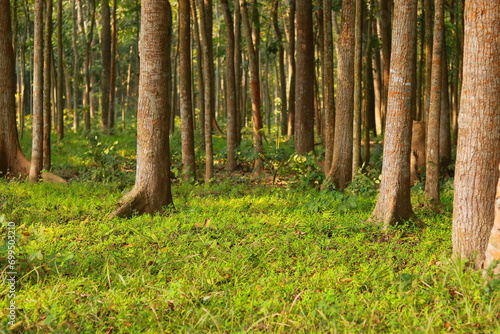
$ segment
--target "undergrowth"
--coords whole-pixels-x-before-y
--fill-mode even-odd
[[[212,184],[183,183],[174,179],[173,190],[175,207],[162,214],[138,216],[128,219],[108,219],[119,198],[133,185],[132,148],[123,150],[123,142],[114,145],[116,138],[96,136],[88,138],[89,147],[70,148],[71,135],[59,150],[66,160],[56,156],[53,167],[71,177],[68,185],[0,180],[0,221],[2,282],[6,280],[6,234],[8,222],[16,222],[18,284],[16,294],[18,321],[14,327],[7,326],[7,284],[1,285],[0,333],[386,333],[496,333],[500,327],[500,287],[497,281],[485,282],[479,273],[468,268],[464,263],[451,261],[451,209],[453,189],[445,182],[442,193],[443,213],[436,216],[418,204],[423,193],[417,187],[413,193],[413,205],[425,227],[403,226],[381,233],[379,227],[366,222],[376,202],[378,174],[374,171],[358,176],[345,192],[319,188],[321,177],[316,156],[299,157],[285,154],[287,147],[272,152],[280,158],[273,167],[267,162],[269,177],[256,181],[244,173],[220,174]],[[314,174],[310,180],[303,176],[308,173]]]

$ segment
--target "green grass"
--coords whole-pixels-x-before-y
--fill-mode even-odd
[[[175,182],[173,187],[175,208],[165,215],[148,215],[124,219],[108,219],[118,200],[133,183],[133,174],[129,169],[93,174],[91,170],[105,167],[88,161],[92,156],[84,153],[92,148],[72,148],[70,142],[79,140],[70,137],[60,149],[65,151],[66,165],[61,157],[54,157],[59,170],[78,172],[68,185],[42,183],[34,185],[26,182],[0,180],[0,211],[5,217],[0,233],[6,241],[8,221],[16,222],[18,285],[16,303],[19,308],[18,323],[12,331],[20,333],[447,333],[500,333],[500,292],[495,280],[487,284],[479,273],[451,260],[451,214],[452,190],[447,186],[443,192],[444,213],[435,216],[423,208],[416,211],[427,226],[422,230],[407,225],[381,234],[379,227],[366,223],[377,198],[368,191],[344,194],[301,187],[272,186],[253,182],[246,176],[219,177],[213,185],[193,185]],[[0,332],[10,332],[7,322],[7,284],[2,284],[0,291],[3,302],[0,311]],[[132,154],[132,149],[121,152],[121,144],[110,152],[104,163],[117,161],[117,166]],[[422,192],[415,192],[413,200],[417,208]],[[116,138],[106,138],[104,147],[111,147]],[[0,255],[3,270],[6,259],[4,246]]]

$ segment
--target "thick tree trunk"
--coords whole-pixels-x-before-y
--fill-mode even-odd
[[[380,30],[382,42],[382,58],[383,64],[382,68],[383,72],[383,86],[381,103],[382,127],[383,129],[385,126],[385,121],[387,116],[388,100],[389,77],[391,61],[391,50],[392,18],[392,14],[390,8],[390,0],[380,0],[381,12]]]
[[[179,0],[179,49],[180,57],[179,78],[181,126],[182,150],[183,176],[185,180],[196,177],[194,142],[194,133],[193,114],[192,101],[191,78],[191,39],[190,0]]]
[[[144,213],[150,213],[162,211],[165,206],[172,204],[172,199],[169,173],[170,169],[169,134],[168,121],[171,113],[168,90],[168,64],[170,57],[168,52],[169,36],[169,28],[172,24],[170,16],[170,5],[168,1],[162,0],[143,0],[141,4],[141,32],[139,49],[140,59],[139,98],[137,125],[137,160],[136,181],[133,189],[119,201],[121,206],[111,215],[121,217],[130,216],[133,212]]]
[[[430,105],[431,93],[432,67],[433,27],[433,23],[432,6],[433,0],[424,0],[424,43],[425,65],[425,74],[423,78],[423,86],[424,84],[423,93],[423,121],[428,125],[428,116]]]
[[[354,32],[356,0],[343,1],[341,34],[338,47],[339,51],[338,68],[338,83],[336,105],[335,138],[335,146],[332,160],[332,164],[326,182],[332,182],[337,189],[345,189],[352,179],[353,137],[353,120],[354,98],[354,62],[355,36]]]
[[[443,0],[436,0],[435,3],[434,37],[432,57],[432,74],[430,98],[430,103],[427,126],[426,149],[426,176],[425,191],[427,203],[433,210],[439,211],[441,206],[439,190],[439,185],[440,167],[439,163],[440,147],[439,149],[440,140],[439,136],[440,132],[441,101],[442,91],[442,52],[444,45],[444,7]]]
[[[440,167],[443,176],[448,176],[448,168],[452,161],[451,132],[450,104],[449,97],[448,65],[446,48],[443,43],[442,75],[442,86],[441,103],[440,136],[439,134],[440,142],[439,146],[440,156]]]
[[[294,134],[295,142],[295,150],[297,154],[303,155],[314,150],[314,87],[315,75],[314,52],[313,17],[312,16],[312,0],[296,0],[296,7],[297,13],[296,20],[297,38],[296,53],[297,51],[296,66],[297,71],[295,87],[296,92],[295,113],[295,130]]]
[[[500,162],[500,81],[500,35],[496,32],[500,31],[500,7],[498,1],[482,0],[469,0],[465,7],[465,30],[461,108],[459,120],[457,155],[455,178],[455,191],[453,211],[453,228],[452,232],[453,250],[455,256],[472,260],[477,268],[481,267],[494,219],[495,186],[498,179],[498,166]]]
[[[33,110],[32,125],[33,129],[31,165],[29,175],[30,182],[37,182],[40,178],[43,165],[43,0],[36,0],[34,5],[35,14],[34,25],[35,23],[34,38],[34,68],[33,91]]]
[[[226,28],[227,33],[226,70],[226,86],[227,122],[227,163],[226,168],[229,172],[235,170],[237,165],[236,156],[237,134],[237,107],[236,84],[235,50],[234,32],[233,21],[229,5],[227,0],[221,0],[227,29]]]
[[[415,85],[413,73],[415,69],[414,57],[416,52],[416,34],[417,0],[395,0],[394,27],[392,37],[391,74],[389,84],[387,119],[384,141],[382,176],[380,192],[371,220],[382,224],[384,231],[390,226],[414,217],[410,199],[410,151],[412,127],[412,111],[414,107],[412,104]]]

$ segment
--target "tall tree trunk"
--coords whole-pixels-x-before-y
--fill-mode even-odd
[[[252,29],[250,23],[246,0],[240,0],[240,4],[242,19],[243,31],[246,39],[248,52],[250,71],[251,98],[252,110],[252,124],[253,130],[254,150],[256,155],[258,156],[254,162],[254,173],[257,175],[261,173],[263,169],[263,146],[262,123],[260,108],[261,107],[260,100],[260,88],[258,52],[254,44],[252,36]]]
[[[427,121],[430,105],[431,94],[432,66],[432,59],[433,33],[433,29],[432,0],[424,0],[424,20],[425,24],[424,29],[424,43],[425,65],[425,73],[423,82],[424,86],[423,93],[424,102],[423,107],[423,119],[426,124],[428,123],[428,119]]]
[[[242,67],[241,40],[242,36],[241,31],[241,17],[239,1],[234,1],[234,25],[235,47],[235,51],[234,55],[235,59],[235,70],[236,92],[237,117],[236,121],[237,125],[236,136],[236,145],[239,145],[241,142],[241,131],[243,127],[243,118],[245,113],[245,109],[243,105],[243,98],[242,89],[243,91],[242,83],[243,73]]]
[[[135,211],[141,214],[162,211],[165,206],[172,204],[172,197],[169,171],[170,167],[169,136],[168,121],[171,113],[168,89],[169,83],[168,64],[170,57],[167,46],[171,43],[169,32],[172,23],[170,13],[170,5],[168,1],[162,0],[142,0],[141,7],[141,32],[139,49],[140,55],[140,72],[137,135],[137,162],[136,181],[133,189],[120,200],[121,205],[111,216],[125,217],[129,216]]]
[[[334,51],[332,25],[332,2],[329,0],[323,0],[323,35],[324,39],[323,46],[323,76],[324,110],[324,134],[323,134],[325,150],[324,173],[328,174],[331,164],[333,154],[335,125],[335,109],[334,86]]]
[[[356,7],[355,30],[355,41],[354,64],[354,104],[353,127],[353,151],[352,174],[354,176],[361,165],[361,138],[362,106],[362,85],[361,81],[362,69],[362,59],[363,37],[362,33],[363,29],[363,12],[364,0],[356,0]]]
[[[355,36],[354,32],[356,0],[343,1],[342,12],[342,21],[341,32],[338,49],[339,49],[338,70],[338,83],[336,105],[335,138],[335,144],[331,167],[326,182],[332,182],[338,190],[346,188],[352,178],[353,138],[354,80],[354,56]]]
[[[278,56],[279,78],[279,83],[280,91],[279,95],[281,100],[281,118],[280,127],[282,136],[286,136],[288,129],[288,119],[287,96],[286,78],[285,69],[285,63],[284,54],[283,39],[281,30],[278,19],[278,14],[279,0],[274,0],[272,10],[272,19],[274,31],[278,42]]]
[[[64,52],[62,38],[62,34],[63,16],[62,18],[63,11],[62,4],[62,0],[57,0],[57,92],[58,90],[56,106],[57,104],[57,131],[59,142],[64,138],[64,109],[63,100],[64,82],[63,84],[64,76],[64,62],[63,58],[64,56]]]
[[[34,5],[35,15],[34,22],[35,26],[34,35],[34,68],[33,91],[33,110],[32,125],[33,129],[32,144],[31,166],[29,174],[29,178],[31,182],[37,182],[40,178],[43,165],[43,0],[36,0]]]
[[[382,102],[383,88],[381,62],[380,52],[377,49],[374,53],[372,62],[374,82],[375,109],[375,126],[377,135],[381,135],[383,128],[382,106]],[[374,36],[377,36],[377,25],[375,19],[372,23],[372,31]]]
[[[102,0],[101,5],[101,42],[102,64],[101,89],[101,125],[104,130],[108,131],[110,130],[109,117],[109,107],[110,103],[109,99],[110,95],[110,86],[111,64],[111,38],[110,13],[109,0]]]
[[[117,0],[113,0],[112,22],[111,27],[111,41],[110,64],[110,88],[108,120],[108,125],[110,130],[112,131],[114,127],[115,121],[115,100],[116,86],[117,66],[116,66],[118,54],[117,53],[117,45],[118,41],[117,36]]]
[[[201,43],[203,55],[202,57],[203,65],[204,98],[204,106],[205,112],[204,116],[205,124],[204,122],[205,139],[205,181],[208,182],[214,177],[213,165],[212,121],[213,113],[212,109],[214,105],[212,100],[213,96],[212,92],[213,88],[213,81],[211,77],[212,59],[213,61],[211,50],[211,34],[208,30],[211,25],[207,24],[207,20],[212,20],[212,17],[207,17],[207,12],[203,3],[204,0],[199,0],[198,6],[199,10],[200,22],[199,26],[201,35]]]
[[[435,0],[435,11],[434,30],[433,34],[434,38],[432,57],[432,75],[431,86],[430,105],[427,125],[426,148],[426,173],[425,192],[428,205],[434,210],[439,211],[441,206],[439,187],[439,179],[440,173],[439,160],[440,150],[439,148],[440,140],[439,136],[440,132],[440,125],[442,86],[442,51],[444,47],[444,7],[443,0]]]
[[[194,142],[194,132],[192,102],[191,79],[191,31],[190,10],[190,0],[179,0],[179,49],[180,57],[179,78],[181,126],[182,150],[183,176],[185,180],[196,177]]]
[[[43,161],[42,165],[44,170],[49,170],[51,165],[51,137],[52,119],[51,115],[52,109],[51,100],[52,78],[51,74],[52,60],[52,0],[46,0],[44,41],[43,70]]]
[[[236,88],[235,45],[233,21],[229,5],[227,0],[221,0],[226,24],[227,39],[226,62],[226,75],[227,83],[226,81],[227,93],[226,99],[227,109],[227,163],[226,168],[229,172],[235,170],[237,165],[236,159],[237,131],[237,105]]]
[[[395,0],[394,27],[392,37],[391,74],[389,84],[387,119],[384,141],[382,175],[380,194],[372,216],[371,220],[382,224],[384,231],[390,226],[414,217],[410,199],[410,157],[412,126],[413,95],[415,86],[413,73],[415,69],[417,0]]]
[[[389,75],[390,66],[391,60],[391,50],[392,18],[392,14],[390,8],[390,0],[380,0],[381,12],[381,18],[380,31],[382,39],[382,49],[383,71],[383,87],[381,103],[382,124],[382,128],[385,128],[385,123],[387,111],[388,99]]]
[[[439,137],[440,141],[439,147],[440,155],[440,164],[441,170],[445,176],[448,174],[448,168],[452,161],[451,132],[449,90],[447,51],[446,50],[444,37],[443,36],[442,79],[441,110],[440,125],[440,133]],[[446,33],[443,29],[443,35]]]
[[[72,17],[73,21],[72,30],[72,44],[74,61],[73,68],[73,89],[72,93],[73,97],[71,109],[73,110],[74,117],[73,122],[73,128],[74,132],[78,132],[79,122],[79,110],[81,101],[80,94],[80,58],[78,48],[78,23],[77,8],[75,0],[72,0]]]
[[[296,66],[297,70],[295,86],[296,92],[295,117],[295,130],[294,134],[295,140],[295,150],[299,155],[303,155],[314,150],[314,82],[315,78],[314,49],[313,21],[312,16],[312,0],[296,0],[297,12],[296,20],[297,38],[297,53]]]
[[[205,151],[206,140],[205,129],[205,90],[204,81],[203,66],[204,62],[203,57],[203,47],[202,47],[200,30],[198,22],[198,18],[196,10],[196,5],[195,0],[191,0],[191,11],[193,19],[194,27],[194,39],[196,44],[197,54],[197,63],[198,93],[200,98],[198,100],[199,117],[200,143],[200,147],[202,151]]]
[[[287,31],[288,43],[288,59],[289,67],[288,71],[289,77],[289,82],[288,115],[288,128],[287,132],[289,140],[294,134],[295,120],[295,107],[296,101],[295,90],[296,92],[295,83],[295,75],[296,70],[295,57],[295,28],[296,6],[296,0],[289,0],[289,17],[288,19],[289,23]]]
[[[457,257],[473,260],[476,268],[481,268],[494,219],[495,186],[499,175],[497,167],[500,162],[500,76],[500,35],[494,32],[500,31],[500,7],[498,1],[482,0],[469,0],[465,6],[465,21],[462,94],[459,121],[457,154],[455,178],[455,191],[453,209],[453,227],[452,231],[453,253]]]

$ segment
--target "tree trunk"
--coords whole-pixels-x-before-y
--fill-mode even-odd
[[[239,1],[234,1],[234,25],[235,47],[235,51],[234,55],[235,59],[235,70],[236,92],[237,119],[236,120],[237,125],[236,136],[236,145],[239,145],[241,142],[241,131],[243,127],[243,123],[242,119],[245,113],[245,109],[243,105],[242,82],[243,73],[242,66],[241,43],[241,18]]]
[[[57,92],[58,90],[56,106],[57,104],[57,132],[59,141],[63,140],[64,134],[64,109],[63,100],[64,82],[63,84],[64,76],[64,66],[63,68],[64,60],[63,62],[64,52],[62,38],[62,27],[63,23],[62,12],[62,0],[57,0],[58,7],[57,8]]]
[[[443,0],[435,0],[435,11],[434,30],[433,34],[434,38],[432,57],[432,74],[430,98],[430,103],[427,126],[426,149],[426,176],[425,191],[427,203],[429,207],[436,211],[440,211],[441,205],[439,191],[439,178],[440,174],[439,159],[440,151],[439,147],[440,141],[439,137],[440,131],[441,100],[442,90],[442,78],[441,74],[442,68],[442,52],[444,45],[444,7]]]
[[[364,0],[356,0],[355,37],[354,68],[354,104],[353,127],[353,153],[352,172],[353,178],[361,165],[361,145],[362,99],[362,85],[361,81],[362,69],[362,56],[363,38],[362,34],[363,28],[363,12]]]
[[[213,88],[213,81],[211,77],[212,55],[210,50],[211,46],[211,35],[208,30],[211,25],[207,24],[207,20],[212,20],[212,17],[206,17],[207,13],[203,1],[205,0],[199,0],[198,4],[200,20],[199,29],[200,27],[201,38],[203,69],[204,97],[204,106],[205,114],[204,112],[205,150],[205,181],[208,182],[214,177],[213,164],[213,155],[212,122],[213,113],[212,109],[214,104],[212,100],[213,96],[212,92]]]
[[[426,124],[428,124],[428,116],[430,105],[431,86],[432,72],[432,59],[433,33],[433,29],[432,0],[424,0],[424,43],[425,65],[425,73],[423,81],[424,88],[423,91],[423,119]]]
[[[451,132],[449,92],[448,67],[447,55],[444,38],[443,39],[443,47],[442,70],[442,83],[441,106],[440,131],[439,139],[440,139],[439,149],[440,153],[440,166],[442,173],[446,176],[448,176],[448,168],[452,161]],[[443,29],[443,34],[445,33]]]
[[[389,0],[380,0],[381,12],[380,32],[381,34],[382,40],[383,80],[383,86],[381,103],[382,127],[383,129],[385,127],[385,123],[387,112],[388,98],[389,76],[389,72],[391,60],[391,50],[392,18],[392,14],[390,8]]]
[[[237,115],[236,78],[235,55],[235,51],[234,30],[232,17],[228,2],[227,0],[221,0],[226,24],[227,38],[226,63],[226,84],[227,88],[226,92],[227,116],[227,163],[226,168],[229,172],[235,170],[237,165],[236,156],[237,134]]]
[[[72,44],[74,61],[73,68],[73,89],[72,93],[73,97],[73,103],[70,109],[72,109],[74,115],[73,124],[73,128],[74,132],[78,132],[79,122],[79,110],[81,101],[80,94],[80,58],[78,48],[78,25],[77,8],[75,0],[72,0],[72,16],[73,22],[72,29]]]
[[[254,160],[254,173],[257,175],[261,173],[263,169],[263,147],[262,124],[260,108],[260,93],[259,64],[257,54],[258,49],[254,46],[252,35],[252,30],[249,19],[246,0],[240,0],[240,5],[242,18],[243,30],[247,43],[250,71],[251,96],[252,112],[252,122],[254,146],[255,153],[258,157]]]
[[[492,32],[500,32],[500,7],[498,1],[482,0],[469,0],[465,6],[465,21],[462,94],[459,121],[457,155],[455,178],[455,192],[453,210],[453,227],[452,231],[453,251],[455,256],[472,260],[477,268],[481,267],[494,219],[495,186],[498,179],[498,166],[500,162],[500,96],[500,35]]]
[[[334,86],[334,64],[333,60],[334,56],[334,51],[332,25],[332,2],[329,0],[323,0],[323,35],[324,39],[323,46],[323,76],[324,108],[324,134],[323,134],[325,150],[324,171],[325,175],[327,175],[331,166],[334,143],[335,121],[335,109]]]
[[[51,139],[52,119],[51,115],[52,109],[51,100],[52,78],[51,74],[52,60],[52,0],[46,0],[44,41],[43,72],[43,161],[42,165],[44,170],[49,170],[51,165]]]
[[[199,97],[198,100],[199,119],[200,143],[200,149],[205,152],[205,137],[205,99],[204,101],[205,92],[203,72],[203,50],[202,46],[199,26],[195,0],[190,0],[191,7],[191,11],[193,19],[194,33],[194,39],[196,44],[197,56],[197,77],[198,79],[197,84]]]
[[[111,27],[111,40],[110,63],[110,88],[108,119],[108,124],[110,131],[113,131],[115,124],[115,105],[117,66],[116,67],[117,59],[117,45],[118,41],[117,36],[117,0],[113,0],[112,22]]]
[[[170,57],[168,50],[168,44],[172,42],[169,37],[169,28],[172,24],[170,15],[170,5],[168,1],[162,0],[143,0],[141,4],[141,33],[139,45],[140,63],[139,96],[137,126],[137,160],[136,181],[133,189],[119,201],[121,206],[111,215],[121,217],[130,216],[133,212],[146,213],[161,212],[164,207],[172,204],[172,198],[169,172],[170,168],[169,135],[168,122],[171,113],[168,89],[169,83],[168,64]]]
[[[289,67],[288,72],[289,78],[289,82],[288,115],[288,128],[287,132],[289,140],[294,134],[295,120],[295,103],[296,99],[295,92],[296,91],[295,84],[295,74],[296,70],[295,57],[295,27],[296,5],[296,0],[289,0],[289,23],[287,31],[288,43],[288,59]]]
[[[294,134],[295,140],[295,150],[297,154],[303,155],[314,150],[314,85],[315,75],[314,52],[314,42],[312,12],[312,0],[296,0],[296,6],[297,13],[296,18],[297,42],[296,53],[297,51],[296,65],[297,71],[295,85],[296,94],[295,115],[295,130]]]
[[[32,125],[33,129],[31,165],[29,175],[30,182],[37,182],[40,178],[43,165],[43,0],[36,0],[34,6],[35,15],[34,22],[35,26],[34,35],[34,68],[33,91],[33,108]]]
[[[285,69],[285,63],[284,54],[283,39],[278,19],[278,14],[279,0],[274,0],[272,10],[272,19],[274,31],[278,42],[278,56],[279,78],[279,85],[280,91],[279,95],[281,100],[281,121],[280,123],[281,133],[282,137],[287,135],[288,127],[288,119],[287,96],[286,78]]]
[[[110,129],[109,121],[110,89],[111,61],[111,38],[110,13],[109,0],[102,0],[101,5],[101,42],[102,64],[101,89],[101,125],[104,130],[109,131]]]
[[[354,80],[354,60],[355,38],[354,30],[355,24],[355,16],[356,0],[343,1],[342,10],[342,22],[340,40],[339,39],[338,80],[336,106],[335,137],[335,146],[333,154],[332,163],[326,182],[332,182],[337,189],[345,189],[352,178],[353,138]]]
[[[384,141],[382,176],[379,198],[371,218],[372,221],[381,223],[385,231],[390,226],[414,217],[410,199],[410,156],[412,125],[412,111],[414,107],[412,104],[415,85],[413,73],[415,69],[414,57],[416,52],[416,34],[417,0],[395,0],[394,27],[392,37],[391,74],[389,84],[387,119]]]
[[[191,79],[191,34],[190,27],[191,23],[190,18],[190,0],[179,0],[179,49],[180,57],[179,78],[181,126],[182,148],[183,176],[184,180],[196,177],[194,142],[194,132],[192,102]]]

